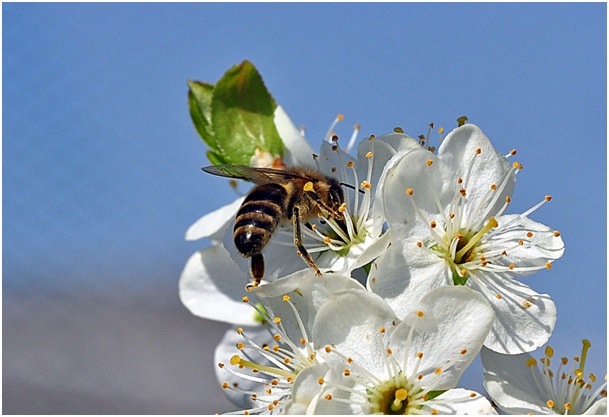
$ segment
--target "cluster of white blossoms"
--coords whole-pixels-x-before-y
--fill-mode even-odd
[[[289,166],[309,166],[354,187],[345,189],[344,221],[322,218],[303,229],[303,242],[323,274],[319,277],[298,257],[291,226],[277,230],[264,251],[267,269],[261,285],[246,291],[250,266],[233,245],[232,223],[244,197],[199,219],[186,233],[187,240],[208,238],[211,244],[190,257],[180,278],[180,299],[194,315],[233,324],[216,350],[217,375],[221,385],[242,414],[497,414],[496,406],[505,413],[580,414],[606,414],[606,380],[595,388],[596,376],[584,374],[585,356],[590,342],[584,341],[584,350],[567,371],[568,360],[563,358],[557,372],[550,371],[551,348],[546,347],[541,369],[529,353],[547,343],[555,326],[556,308],[549,294],[539,294],[518,279],[542,269],[549,269],[565,252],[560,232],[527,217],[551,198],[547,197],[523,214],[506,214],[521,164],[510,161],[516,152],[500,155],[477,125],[461,125],[446,136],[435,153],[421,146],[420,142],[400,132],[363,139],[357,146],[357,157],[350,156],[358,129],[343,150],[331,129],[316,154],[279,106],[275,113],[275,125],[287,149],[282,161]],[[462,373],[480,352],[485,370],[485,387],[494,404],[484,394],[457,387]],[[257,154],[251,165],[264,166],[266,156]]]

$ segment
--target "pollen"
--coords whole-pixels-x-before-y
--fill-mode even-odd
[[[367,158],[371,158],[373,156],[373,152],[371,151],[370,151],[366,153],[365,157]]]
[[[433,160],[432,159],[428,159],[426,162],[427,166],[431,166],[433,164]]]
[[[309,192],[314,190],[313,183],[310,181],[304,185],[303,189],[305,192]]]
[[[416,313],[419,318],[423,317],[424,316],[424,312],[420,310],[418,311],[416,312],[418,313]]]

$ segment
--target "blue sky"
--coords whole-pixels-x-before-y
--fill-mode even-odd
[[[607,90],[606,7],[605,3],[567,4],[41,4],[3,3],[3,290],[47,291],[56,288],[89,288],[110,293],[114,288],[166,285],[177,292],[177,280],[185,261],[201,244],[182,239],[188,226],[202,215],[234,199],[225,181],[204,175],[199,168],[206,164],[205,147],[192,128],[186,104],[186,79],[216,82],[228,68],[247,58],[255,64],[276,101],[283,106],[297,125],[304,124],[315,148],[337,113],[346,116],[336,133],[348,138],[355,123],[361,124],[362,136],[385,133],[399,125],[413,137],[426,132],[430,122],[450,130],[462,114],[481,127],[500,152],[518,148],[518,160],[523,163],[510,213],[523,212],[550,193],[554,200],[533,214],[533,219],[562,231],[567,253],[551,269],[525,279],[538,292],[551,294],[558,307],[558,323],[551,343],[562,356],[578,354],[582,337],[592,340],[591,358],[598,374],[606,373],[606,236],[606,186]]]

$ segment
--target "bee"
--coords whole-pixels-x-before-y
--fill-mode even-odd
[[[302,226],[311,219],[320,215],[342,221],[344,208],[344,194],[339,181],[316,170],[303,167],[294,167],[283,169],[259,168],[236,165],[216,165],[202,168],[205,172],[224,177],[248,180],[256,184],[248,194],[237,213],[234,228],[234,242],[237,249],[244,257],[251,258],[250,271],[254,282],[253,286],[258,286],[264,275],[265,266],[262,252],[276,230],[280,225],[292,223],[294,232],[294,243],[299,254],[309,267],[315,270],[316,275],[322,274],[302,242]]]

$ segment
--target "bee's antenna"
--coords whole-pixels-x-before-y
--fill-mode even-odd
[[[353,185],[341,182],[340,185],[351,189],[354,190],[356,190],[356,189]],[[361,189],[357,189],[357,191],[358,191],[363,194],[366,193]]]

